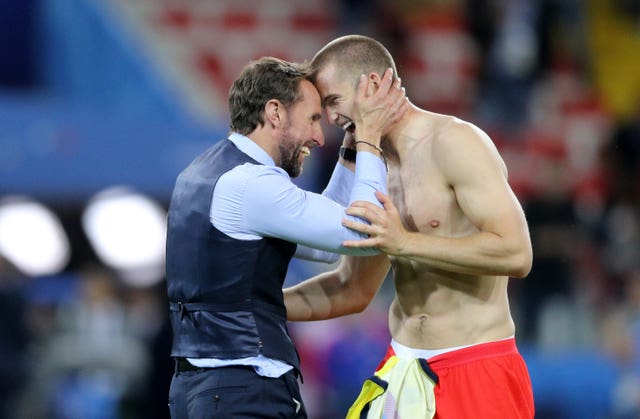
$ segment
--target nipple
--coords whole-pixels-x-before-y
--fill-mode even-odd
[[[430,226],[433,228],[437,228],[440,224],[441,223],[437,220],[433,220],[430,222]]]

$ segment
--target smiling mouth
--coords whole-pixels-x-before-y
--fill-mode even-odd
[[[351,133],[353,133],[355,130],[355,123],[352,121],[348,121],[346,122],[340,126],[342,129]]]
[[[300,148],[300,153],[305,157],[309,156],[311,153],[311,149],[309,147],[305,146],[304,146]]]

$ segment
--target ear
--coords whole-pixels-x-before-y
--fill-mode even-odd
[[[377,73],[376,72],[372,72],[368,74],[368,76],[369,81],[368,86],[367,96],[370,96],[374,94],[379,88],[382,80],[381,76]]]
[[[279,127],[282,121],[283,111],[284,113],[284,107],[281,102],[276,99],[271,99],[266,103],[265,108],[265,123],[271,124],[275,128]]]

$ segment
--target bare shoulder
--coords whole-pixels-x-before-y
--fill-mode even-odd
[[[493,142],[487,133],[472,123],[453,116],[441,115],[437,117],[438,134],[435,138],[435,145],[441,148],[455,148],[463,150],[466,148],[477,149],[484,148],[497,151]]]
[[[478,165],[485,166],[492,166],[499,169],[506,177],[507,169],[494,143],[488,134],[473,123],[452,116],[442,115],[438,117],[438,135],[434,136],[433,143],[434,158],[444,170],[457,168],[462,165],[467,168]]]

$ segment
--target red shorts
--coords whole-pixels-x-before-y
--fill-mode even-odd
[[[494,342],[479,344],[445,353],[428,359],[428,366],[437,377],[434,389],[436,411],[434,419],[494,419],[498,418],[521,419],[530,419],[534,417],[534,405],[532,389],[527,367],[515,344],[514,338]],[[388,359],[395,354],[390,345],[382,365]]]

